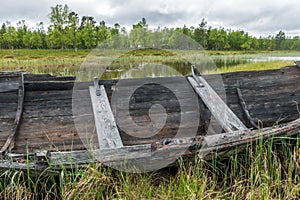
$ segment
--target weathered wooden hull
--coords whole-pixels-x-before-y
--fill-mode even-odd
[[[235,146],[242,145],[260,138],[267,138],[272,136],[293,135],[299,133],[300,127],[299,118],[300,88],[300,70],[296,65],[276,70],[272,70],[249,72],[240,72],[217,75],[207,75],[203,76],[220,96],[225,87],[226,101],[227,105],[234,113],[250,130],[231,133],[222,133],[214,135],[206,135],[211,121],[211,113],[199,97],[196,101],[200,107],[198,112],[191,104],[196,100],[187,94],[195,93],[193,88],[187,84],[186,77],[176,77],[152,78],[153,82],[158,80],[168,87],[176,83],[176,88],[184,95],[185,113],[178,109],[178,101],[169,98],[170,94],[162,88],[158,88],[156,84],[148,84],[135,97],[131,111],[132,120],[141,125],[149,123],[149,107],[153,101],[162,105],[166,108],[167,120],[163,129],[153,136],[149,137],[134,137],[123,129],[119,129],[123,147],[118,151],[124,151],[125,157],[114,158],[102,156],[100,161],[108,163],[115,163],[119,160],[130,159],[137,160],[142,163],[143,155],[152,155],[150,160],[171,159],[178,157],[177,152],[185,151],[181,155],[185,156],[199,152],[208,157],[209,153],[217,150],[224,151]],[[68,167],[71,163],[82,164],[96,161],[93,155],[99,153],[99,144],[89,89],[93,82],[74,82],[75,77],[55,77],[48,75],[15,74],[1,73],[0,78],[0,145],[2,153],[0,168],[24,168],[44,169],[49,167],[58,168],[62,164]],[[120,88],[116,88],[117,80],[100,80],[98,85],[104,85],[109,100],[111,100],[113,92],[117,90],[124,92],[138,84],[133,78],[125,81]],[[84,118],[78,129],[78,116],[74,116],[74,102],[80,102],[80,108],[76,108],[78,113]],[[180,141],[176,136],[179,126],[185,134]],[[120,101],[118,105],[111,105],[116,109],[122,110],[126,102]],[[121,112],[114,112],[116,120],[124,117]],[[191,123],[195,116],[200,116],[199,124]],[[135,131],[134,135],[147,134],[148,129],[142,132]],[[130,125],[122,124],[120,119],[118,126],[128,126],[130,131]],[[31,163],[26,162],[28,155],[32,159]],[[224,84],[224,88],[220,87],[220,77]],[[180,124],[182,118],[188,119]],[[73,94],[75,84],[76,90],[76,95]],[[88,149],[86,141],[90,144]]]

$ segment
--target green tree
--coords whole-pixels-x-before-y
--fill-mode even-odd
[[[6,22],[7,31],[3,34],[3,42],[5,43],[8,48],[13,50],[16,45],[17,47],[17,32],[15,28],[16,27],[11,26],[11,23],[10,22]]]
[[[221,50],[228,49],[230,44],[228,42],[227,37],[227,33],[223,28],[221,29],[214,28],[209,31],[208,46],[209,49],[216,50]]]
[[[275,37],[276,47],[275,46],[276,50],[280,50],[282,46],[282,45],[284,42],[286,38],[285,33],[283,31],[279,31],[278,35],[277,33]]]
[[[251,47],[251,39],[248,34],[249,33],[245,33],[243,30],[239,30],[235,31],[230,30],[228,34],[228,42],[230,45],[232,50],[249,50]]]
[[[97,38],[97,45],[98,45],[106,40],[108,36],[108,28],[105,23],[105,21],[102,21],[98,24],[100,25],[96,28],[97,30],[96,36]]]
[[[37,32],[40,36],[42,41],[42,45],[41,48],[45,48],[43,49],[47,48],[46,41],[46,33],[45,31],[43,22],[40,22],[36,24],[36,30]]]
[[[60,48],[63,49],[65,48],[66,42],[66,28],[68,24],[68,19],[70,11],[68,6],[66,4],[63,6],[60,4],[53,7],[51,7],[51,12],[49,15],[51,24],[50,27],[48,34],[51,35],[47,38],[55,40],[55,41],[50,42],[56,45],[57,47],[57,44],[55,44],[59,41]],[[58,39],[53,38],[56,36],[57,36],[58,35],[62,38]]]
[[[291,49],[296,50],[300,50],[300,36],[296,36],[292,39],[293,43]]]
[[[97,44],[97,35],[96,28],[95,26],[96,22],[93,17],[89,16],[83,16],[81,22],[81,24],[79,28],[79,35],[81,43],[81,45],[85,48],[89,48],[89,49],[96,46]]]
[[[4,35],[7,31],[6,25],[7,24],[3,23],[0,30],[0,48],[6,48],[6,45],[4,39]]]
[[[57,29],[51,29],[49,26],[48,31],[48,33],[46,37],[46,42],[48,47],[53,49],[57,49],[62,48],[63,40],[62,42],[63,38],[62,32],[61,32]]]
[[[142,18],[138,23],[133,25],[133,28],[130,33],[129,36],[130,41],[131,45],[132,46],[136,48],[142,48],[147,46],[147,41],[150,37],[148,35],[148,26],[147,22],[145,18]],[[150,42],[149,40],[148,42]]]
[[[23,40],[23,46],[26,48],[31,48],[31,35],[32,35],[31,31],[27,31],[23,36],[22,42]]]
[[[41,35],[36,31],[35,31],[31,34],[30,41],[30,48],[33,49],[39,49],[41,48],[43,44]]]
[[[74,48],[75,52],[77,49],[77,36],[78,38],[77,34],[78,30],[79,20],[78,14],[73,11],[72,11],[68,13],[68,16],[67,25],[65,29],[66,39],[66,45],[70,47]]]
[[[203,48],[207,48],[207,38],[208,40],[207,28],[206,30],[207,23],[204,18],[203,18],[201,22],[198,26],[198,27],[194,29],[194,33],[193,36],[194,40],[198,42]]]
[[[17,25],[17,48],[24,48],[23,36],[28,32],[28,26],[25,21],[26,20],[22,20],[18,22]]]

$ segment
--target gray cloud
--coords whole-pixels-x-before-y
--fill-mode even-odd
[[[94,16],[97,21],[103,20],[112,25],[117,22],[122,26],[132,27],[132,24],[136,23],[143,17],[147,18],[148,24],[152,27],[171,27],[187,25],[188,26],[196,26],[200,23],[202,18],[207,19],[209,25],[216,27],[222,26],[226,28],[241,29],[247,31],[251,34],[260,34],[264,35],[273,34],[281,30],[294,35],[300,35],[300,24],[298,20],[300,16],[298,9],[300,6],[300,1],[296,0],[283,1],[281,0],[267,0],[263,1],[259,0],[241,0],[237,1],[233,0],[187,0],[183,1],[177,0],[154,0],[145,2],[140,0],[100,0],[66,0],[62,1],[54,0],[29,0],[23,1],[11,0],[1,2],[0,13],[0,22],[9,21],[16,22],[22,19],[34,23],[41,21],[47,24],[49,23],[48,15],[50,11],[50,7],[59,4],[68,4],[70,8],[76,12],[81,16],[86,15]]]

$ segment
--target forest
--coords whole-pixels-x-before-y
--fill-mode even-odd
[[[151,40],[153,36],[153,30],[148,28],[147,20],[143,18],[137,23],[132,25],[132,29],[128,30],[117,22],[112,26],[107,26],[104,20],[97,22],[93,16],[80,16],[66,5],[57,5],[50,8],[49,18],[50,22],[49,26],[45,28],[44,22],[37,23],[36,27],[29,27],[25,20],[21,20],[14,26],[8,21],[2,24],[0,30],[0,49],[67,49],[89,49],[93,48],[115,35],[120,35],[118,43],[130,42],[130,46],[142,46]],[[286,35],[283,31],[279,31],[276,35],[265,37],[256,37],[249,35],[245,30],[238,30],[226,29],[222,27],[212,28],[204,18],[200,20],[198,25],[189,27],[185,26],[176,28],[158,27],[154,32],[159,35],[161,46],[170,46],[175,41],[173,35],[180,33],[184,34],[190,37],[200,44],[206,50],[300,50],[300,36],[291,37]]]

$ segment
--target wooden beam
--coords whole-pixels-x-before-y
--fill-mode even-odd
[[[5,143],[2,148],[1,147],[0,153],[4,154],[5,152],[10,151],[14,148],[15,139],[16,139],[18,131],[19,131],[20,123],[23,111],[24,99],[25,92],[24,89],[24,77],[22,72],[20,75],[19,81],[18,94],[18,103],[15,120],[14,123],[14,127],[11,134],[8,137]]]
[[[151,157],[151,144],[145,144],[143,145],[124,146],[112,149],[101,149],[91,150],[75,151],[55,152],[51,152],[50,159],[50,163],[52,166],[59,165],[67,165],[71,162],[78,164],[82,163],[101,162],[108,165],[113,162],[117,162],[120,164],[124,164],[124,161],[129,160],[143,158],[147,158]]]
[[[200,136],[188,138],[180,138],[168,139],[151,144],[130,146],[126,146],[114,149],[105,149],[100,151],[99,149],[93,150],[58,152],[50,152],[42,153],[41,159],[47,159],[42,162],[33,161],[29,163],[23,162],[18,162],[18,157],[27,157],[27,155],[12,155],[8,154],[8,159],[0,159],[0,169],[16,169],[27,170],[29,169],[38,171],[49,170],[54,170],[61,169],[61,167],[68,168],[78,166],[82,166],[86,164],[97,162],[97,156],[100,156],[100,161],[110,166],[117,165],[124,165],[126,161],[147,161],[147,163],[141,163],[141,165],[152,164],[148,161],[153,161],[178,158],[178,152],[182,157],[193,155],[197,153],[204,156],[204,159],[211,159],[211,153],[218,152],[218,155],[225,153],[233,148],[243,146],[247,144],[258,140],[271,138],[276,140],[282,137],[286,137],[298,134],[300,130],[300,118],[289,123],[261,129],[259,130],[247,130],[235,131],[231,133],[226,133],[207,136]],[[105,153],[105,157],[101,157],[101,151]]]
[[[16,71],[12,72],[0,72],[0,78],[5,77],[5,78],[12,77],[19,77],[21,73],[25,73],[22,71]]]
[[[273,127],[269,127],[261,129],[250,130],[250,129],[247,130],[235,131],[231,133],[226,133],[208,136],[204,140],[201,146],[202,147],[195,151],[205,156],[209,153],[218,152],[221,154],[233,148],[245,145],[260,140],[272,139],[273,140],[280,140],[281,137],[289,137],[300,133],[300,118],[289,123],[278,125]]]
[[[192,67],[193,77],[188,77],[188,79],[193,88],[203,101],[211,112],[212,114],[218,121],[222,127],[226,132],[232,132],[236,130],[246,130],[247,128],[240,120],[225,103],[218,95],[214,90],[206,81],[203,77],[199,76],[198,75],[194,67]]]
[[[100,149],[115,148],[122,147],[123,145],[117,126],[113,115],[105,89],[103,85],[101,85],[97,90],[94,85],[89,87],[92,104],[94,115],[99,144]]]

